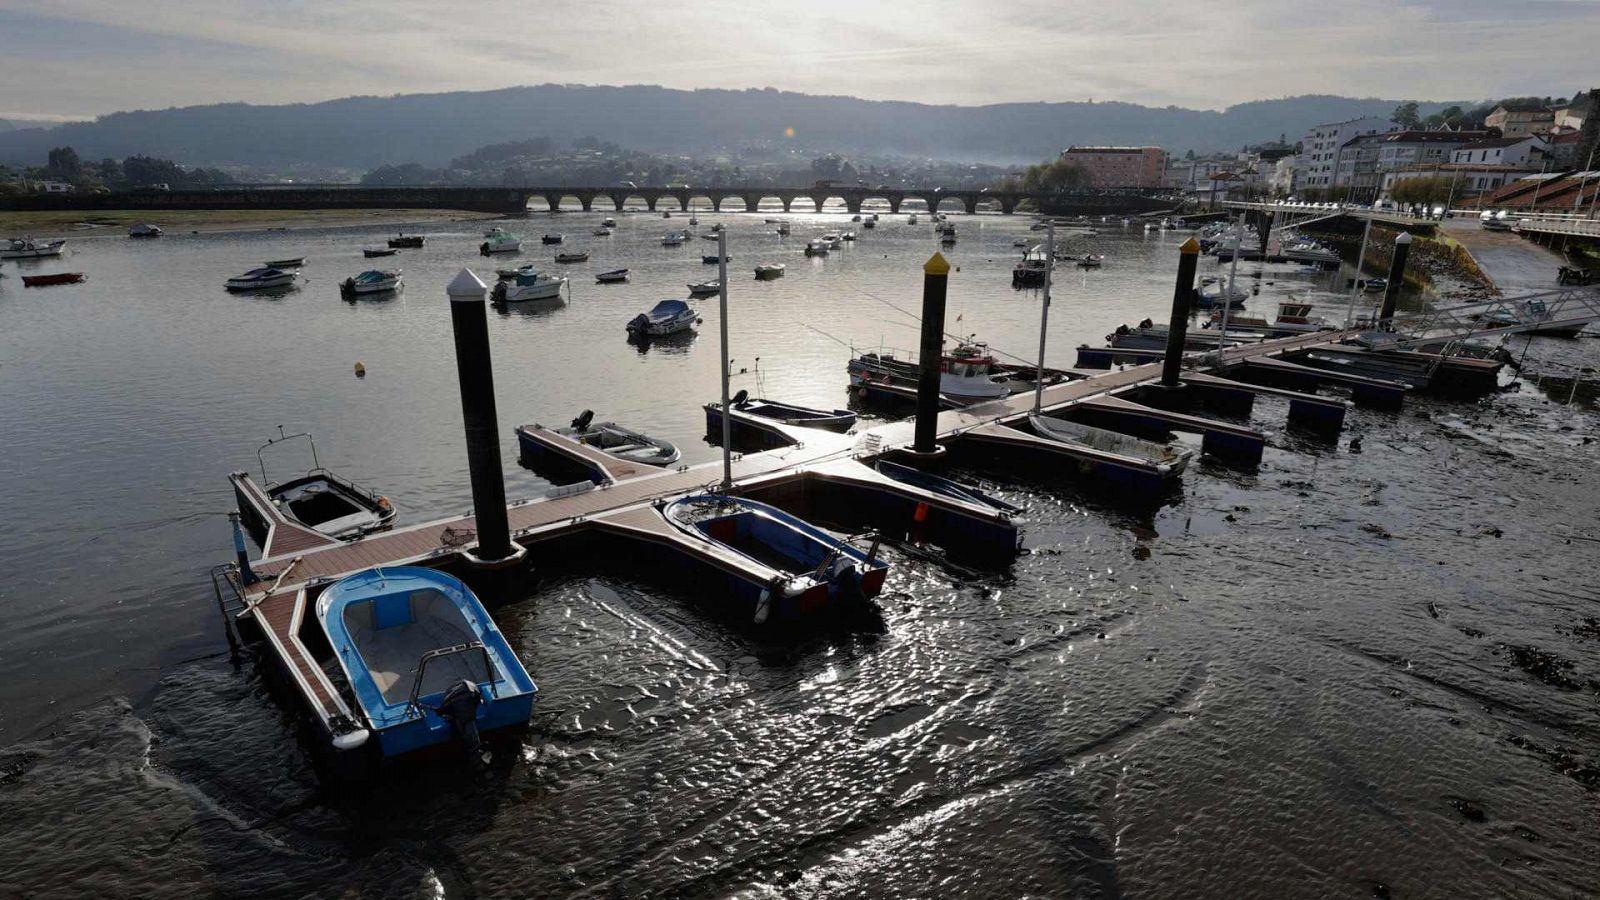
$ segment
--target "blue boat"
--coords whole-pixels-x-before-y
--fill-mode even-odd
[[[1022,508],[1005,502],[975,489],[935,474],[881,458],[874,466],[877,472],[896,481],[924,489],[943,496],[1013,515],[1023,512]]]
[[[876,543],[865,553],[853,546],[848,538],[840,538],[767,504],[739,497],[694,494],[672,502],[663,509],[664,518],[681,532],[715,544],[780,574],[766,586],[740,578],[727,579],[735,599],[749,604],[757,625],[772,620],[798,622],[859,610],[881,591],[890,565],[876,555]]]
[[[447,574],[426,568],[398,566],[371,569],[346,577],[323,591],[316,603],[317,617],[357,702],[361,719],[333,738],[336,749],[355,751],[375,735],[382,757],[392,757],[458,740],[475,753],[482,733],[527,724],[538,689],[483,606],[462,581]]]

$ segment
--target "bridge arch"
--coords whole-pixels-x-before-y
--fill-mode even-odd
[[[899,195],[869,193],[861,195],[856,213],[870,201],[881,201],[887,204],[891,214],[898,214],[902,199]]]
[[[724,196],[720,193],[713,194],[709,192],[697,192],[685,195],[685,208],[696,208],[696,201],[704,201],[705,206],[709,206],[713,211],[720,212]]]

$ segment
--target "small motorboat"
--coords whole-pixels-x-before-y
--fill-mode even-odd
[[[568,283],[565,276],[554,276],[528,267],[517,271],[512,279],[498,282],[491,293],[491,298],[498,303],[512,303],[543,300],[559,299],[561,288]]]
[[[1169,445],[1146,440],[1118,432],[1094,427],[1046,415],[1029,414],[1029,422],[1036,434],[1047,439],[1129,459],[1153,468],[1163,477],[1174,477],[1182,473],[1193,456],[1193,450],[1175,449]]]
[[[296,270],[302,268],[305,263],[305,257],[293,257],[274,260],[268,260],[263,262],[263,266],[270,268],[275,268],[285,270]]]
[[[667,219],[673,218],[670,211],[663,211],[662,218]]]
[[[853,231],[846,231],[840,235],[840,240],[848,242],[852,242],[856,240],[858,235]]]
[[[803,253],[808,257],[819,256],[827,256],[830,251],[829,245],[821,239],[809,241]]]
[[[410,566],[390,566],[365,570],[348,576],[326,588],[316,599],[315,614],[360,711],[351,720],[339,716],[329,723],[335,749],[355,752],[375,736],[379,755],[390,758],[459,740],[469,760],[477,758],[484,733],[526,726],[532,714],[537,687],[480,601],[462,581],[439,570]]]
[[[547,245],[560,244],[564,242],[564,234],[556,233],[547,233],[541,236],[542,243]]]
[[[243,292],[286,287],[294,284],[298,276],[296,271],[269,266],[255,269],[227,280],[225,286],[228,291]]]
[[[714,233],[724,231],[724,226],[721,222],[710,225],[710,230]],[[690,225],[697,224],[697,219],[691,219]]]
[[[284,435],[280,427],[280,436],[269,440],[257,449],[267,496],[279,513],[294,523],[340,540],[350,540],[391,527],[398,513],[388,498],[365,489],[320,466],[313,438],[309,432]],[[304,475],[279,483],[272,483],[268,476],[263,454],[268,448],[296,438],[305,438],[309,445],[313,467]]]
[[[519,275],[530,274],[537,274],[539,270],[535,264],[530,263],[515,268],[495,269],[498,280],[507,281],[514,279]]]
[[[1220,309],[1224,304],[1226,297],[1226,305],[1231,309],[1243,309],[1249,296],[1249,292],[1236,286],[1231,288],[1219,281],[1203,285],[1195,292],[1195,305],[1201,309]]]
[[[907,220],[907,224],[912,225],[917,225],[919,220],[917,214],[909,214]]]
[[[589,253],[586,251],[571,251],[556,254],[555,259],[556,263],[573,263],[584,262],[589,259]]]
[[[615,228],[617,224],[616,218],[607,216],[603,219],[601,225],[605,228]]]
[[[780,224],[785,221],[779,218],[773,218],[769,217],[764,219],[765,224]]]
[[[607,284],[627,282],[630,270],[626,268],[618,269],[596,274],[596,283]]]
[[[1051,262],[1037,248],[1024,254],[1023,258],[1013,267],[1012,278],[1013,287],[1034,287],[1044,285],[1050,271]]]
[[[0,247],[0,259],[25,259],[55,257],[62,255],[66,239],[39,241],[32,238],[13,238]]]
[[[669,299],[660,301],[648,312],[639,314],[627,323],[626,328],[631,337],[641,338],[661,337],[685,332],[693,329],[699,317],[684,300]]]
[[[986,344],[969,337],[961,340],[955,349],[941,358],[940,394],[962,402],[980,402],[1010,396],[1010,380],[1007,376],[994,374],[996,363]]]
[[[1381,277],[1374,277],[1363,280],[1360,286],[1362,291],[1366,293],[1380,293],[1387,290],[1388,283],[1387,278]]]
[[[720,262],[731,262],[733,258],[731,255],[724,257],[720,257],[714,255],[703,255],[702,260],[703,264],[707,264],[714,265]]]
[[[340,283],[341,294],[347,299],[396,291],[401,287],[402,277],[401,270],[367,270]]]
[[[855,425],[857,418],[855,413],[847,409],[828,410],[811,408],[759,398],[750,398],[748,390],[740,390],[730,401],[730,407],[739,412],[792,425],[817,428],[838,432],[846,432]],[[720,429],[721,415],[721,403],[706,404],[708,424]]]
[[[851,221],[854,222],[862,222],[862,216],[858,214],[852,216]]]
[[[681,246],[686,239],[686,235],[676,232],[672,232],[663,236],[661,240],[661,245],[669,247]]]
[[[771,621],[790,623],[862,611],[882,589],[890,564],[876,556],[876,543],[865,553],[852,545],[849,538],[840,538],[772,506],[744,498],[721,495],[693,495],[671,502],[661,511],[665,519],[683,533],[711,543],[778,574],[766,587],[741,579],[728,579],[737,600],[747,604],[755,624]]]
[[[146,223],[139,223],[130,227],[128,231],[128,237],[133,238],[154,238],[159,237],[163,234],[163,230],[158,226]]]
[[[387,243],[390,248],[403,248],[418,249],[424,246],[425,238],[421,235],[406,235],[402,233],[396,237],[388,239]]]
[[[708,233],[700,235],[702,239],[710,241],[716,241],[720,240],[719,235],[715,233]]]
[[[1103,257],[1090,254],[1076,260],[1076,266],[1087,269],[1092,268],[1100,268],[1103,264]]]
[[[363,256],[366,258],[379,258],[397,255],[399,251],[398,248],[388,248],[363,248]]]
[[[522,241],[518,235],[502,230],[498,230],[481,243],[479,248],[481,256],[489,256],[495,254],[520,252]]]
[[[599,227],[592,230],[592,235],[598,237],[607,237],[612,236],[613,232],[610,228],[604,227]]]
[[[1017,238],[1012,243],[1012,247],[1028,247],[1030,243],[1028,239],[1024,238]]]
[[[593,423],[593,410],[585,410],[566,428],[557,429],[557,433],[620,459],[636,463],[660,467],[671,465],[681,458],[681,452],[671,442],[655,438],[611,422]]]
[[[874,467],[879,473],[896,481],[925,489],[944,496],[981,506],[986,506],[1000,512],[1013,515],[1023,512],[1022,508],[1008,503],[976,489],[944,477],[880,457]]]
[[[831,250],[840,248],[842,243],[840,236],[835,233],[826,233],[819,239]]]
[[[85,280],[84,274],[75,272],[65,272],[42,275],[21,275],[24,287],[34,287],[60,285],[79,283]]]
[[[718,294],[721,286],[720,281],[714,280],[710,280],[697,283],[691,283],[687,285],[688,290],[691,297],[703,297]]]
[[[868,230],[875,229],[877,222],[877,218],[870,218],[863,221],[863,228]]]
[[[763,264],[755,267],[754,271],[756,279],[761,280],[775,279],[784,275],[787,267],[783,264]]]

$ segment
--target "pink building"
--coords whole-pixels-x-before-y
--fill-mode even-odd
[[[1082,167],[1089,174],[1089,185],[1094,188],[1148,187],[1160,187],[1166,167],[1168,154],[1160,147],[1074,147],[1062,151],[1061,158]]]

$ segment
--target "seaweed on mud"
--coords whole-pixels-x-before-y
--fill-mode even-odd
[[[1566,673],[1573,667],[1573,662],[1546,651],[1531,646],[1506,644],[1502,643],[1498,647],[1497,652],[1504,651],[1511,663],[1543,683],[1569,690],[1579,690],[1583,686]]]

